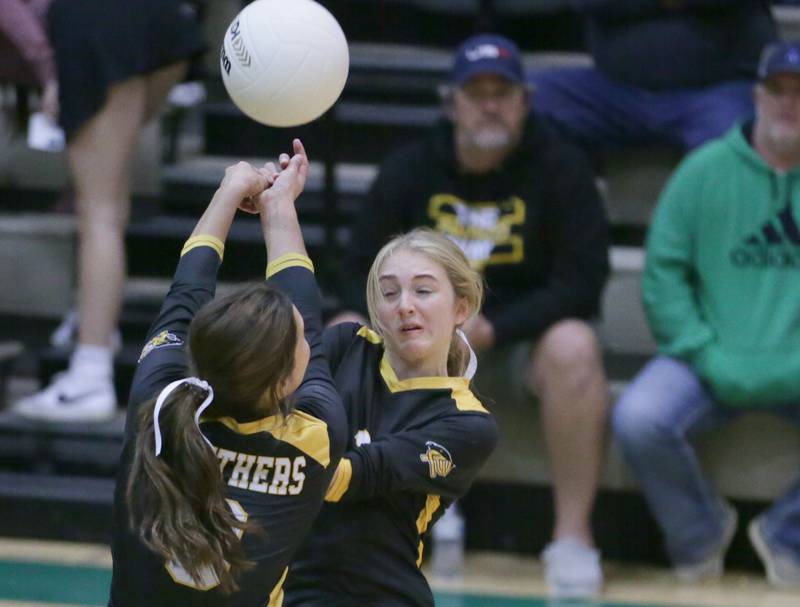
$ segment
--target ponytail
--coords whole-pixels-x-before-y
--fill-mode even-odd
[[[126,499],[129,506],[129,524],[148,548],[162,556],[166,563],[179,564],[197,584],[206,583],[210,572],[218,580],[220,590],[227,594],[238,590],[237,577],[253,564],[246,559],[239,537],[248,525],[234,517],[225,500],[224,487],[217,457],[200,431],[194,416],[202,403],[207,402],[207,392],[195,384],[184,383],[174,388],[164,401],[157,420],[154,424],[155,399],[143,404],[138,415],[134,455],[126,489]],[[156,454],[156,423],[164,436],[160,455]]]

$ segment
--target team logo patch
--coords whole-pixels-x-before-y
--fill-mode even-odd
[[[432,480],[438,477],[446,478],[456,466],[453,462],[452,456],[446,448],[429,440],[426,444],[426,452],[420,455],[420,460],[429,465],[429,475]]]
[[[363,445],[371,443],[371,437],[367,429],[362,429],[357,432],[354,438],[356,446],[359,447]]]
[[[144,347],[138,360],[140,362],[154,349],[165,347],[174,347],[183,345],[183,341],[179,337],[167,330],[164,330],[149,340]]]

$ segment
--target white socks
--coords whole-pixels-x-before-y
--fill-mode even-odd
[[[113,374],[113,358],[114,356],[112,348],[108,347],[84,344],[78,344],[75,349],[71,357],[68,373],[77,378],[96,381],[111,381]]]

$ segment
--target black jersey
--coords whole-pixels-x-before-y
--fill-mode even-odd
[[[466,492],[497,442],[496,423],[469,388],[469,381],[462,377],[427,377],[399,380],[387,361],[380,336],[365,327],[347,323],[328,328],[324,334],[325,353],[347,412],[349,435],[348,448],[339,465],[321,513],[291,567],[286,586],[286,607],[364,607],[433,606],[433,596],[420,568],[425,534],[453,500]]]
[[[243,534],[245,554],[257,564],[240,578],[241,591],[226,598],[211,581],[202,589],[175,563],[165,563],[163,558],[147,548],[129,527],[125,491],[133,450],[137,406],[158,394],[168,382],[188,376],[184,346],[189,323],[199,308],[214,297],[216,273],[220,263],[221,241],[197,236],[186,244],[169,293],[150,332],[135,375],[128,411],[125,444],[115,492],[112,547],[113,567],[110,604],[115,607],[214,606],[272,607],[281,605],[287,565],[318,513],[345,444],[344,412],[322,352],[319,294],[307,257],[285,256],[270,264],[271,280],[290,293],[305,322],[305,335],[311,350],[309,366],[301,385],[295,393],[296,408],[285,419],[275,416],[241,424],[232,418],[215,419],[213,402],[201,420],[202,432],[214,446],[226,485],[226,498],[235,515],[256,523],[260,531]]]

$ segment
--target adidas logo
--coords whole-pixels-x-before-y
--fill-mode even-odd
[[[800,232],[792,214],[791,208],[788,206],[779,212],[776,218],[765,222],[759,230],[745,237],[744,243],[731,251],[730,258],[733,264],[737,267],[745,268],[756,267],[777,267],[791,269],[800,269]]]

